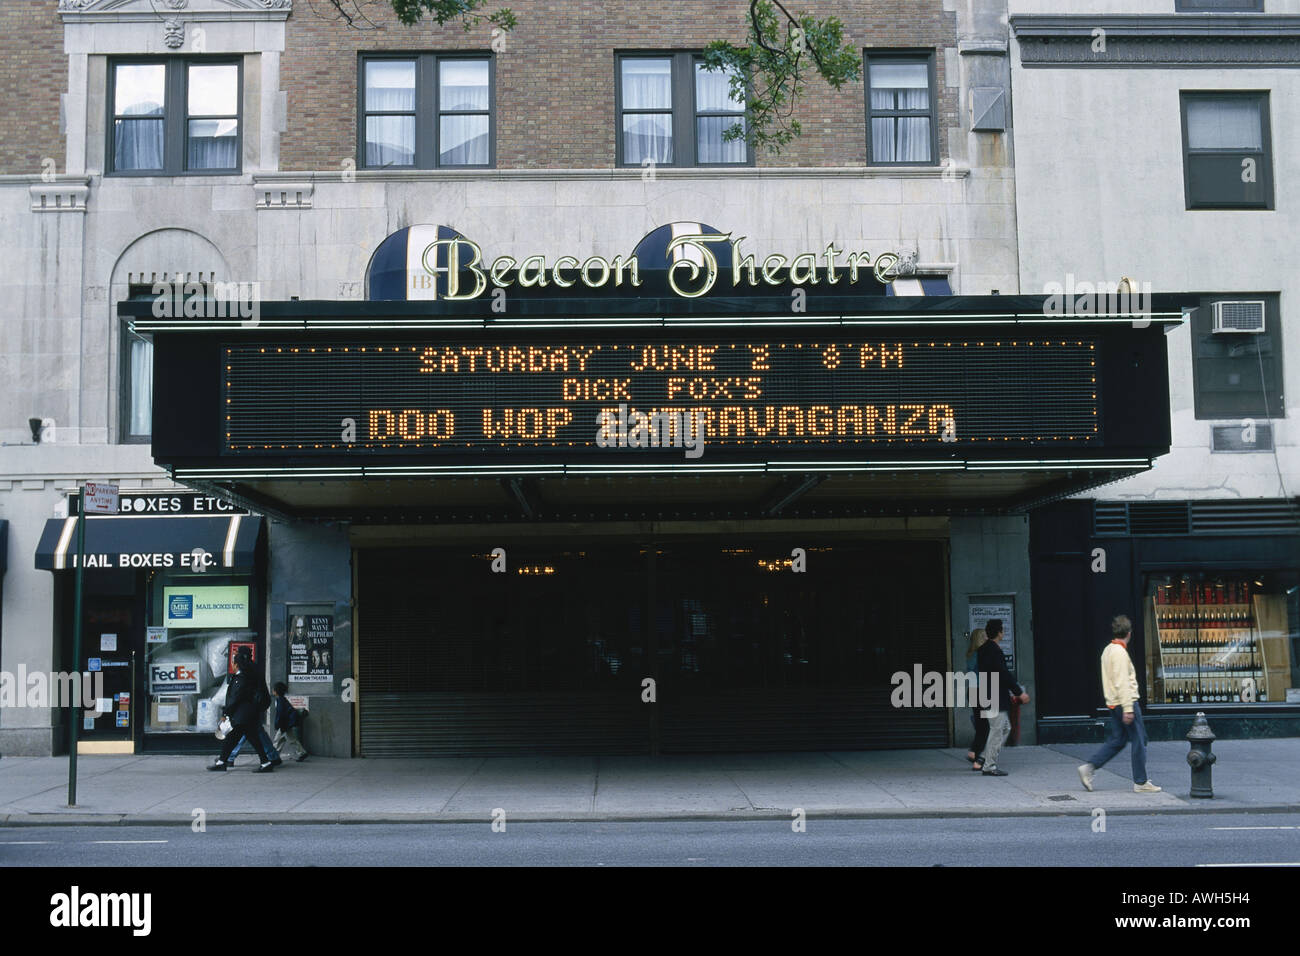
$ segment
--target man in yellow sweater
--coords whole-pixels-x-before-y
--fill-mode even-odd
[[[1120,753],[1126,744],[1130,745],[1134,791],[1140,793],[1156,793],[1162,790],[1148,779],[1146,772],[1146,735],[1138,702],[1139,693],[1136,674],[1127,650],[1133,625],[1127,616],[1119,615],[1112,619],[1112,639],[1103,652],[1101,658],[1102,683],[1107,706],[1111,709],[1111,719],[1107,726],[1105,741],[1088,762],[1077,768],[1084,789],[1092,792],[1094,772]]]

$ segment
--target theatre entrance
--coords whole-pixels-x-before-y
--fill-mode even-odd
[[[358,548],[355,552],[360,715],[357,752],[364,756],[597,754],[936,747],[947,745],[950,730],[947,710],[899,710],[889,704],[892,673],[948,669],[946,542],[939,540],[781,540],[734,537],[649,541],[571,538],[457,547]]]

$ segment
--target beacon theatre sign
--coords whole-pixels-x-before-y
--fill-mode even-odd
[[[874,258],[866,251],[847,253],[830,242],[821,253],[806,252],[791,257],[770,253],[759,262],[753,254],[744,254],[739,246],[744,239],[732,239],[731,234],[684,233],[668,237],[666,281],[673,294],[686,298],[698,298],[714,291],[722,277],[734,288],[767,286],[837,284],[846,276],[849,283],[858,283],[860,272],[872,275],[878,283],[888,282],[901,259],[896,253],[884,253]],[[531,255],[519,260],[505,254],[485,265],[482,248],[471,240],[455,236],[433,240],[419,252],[419,269],[409,269],[408,298],[439,298],[439,276],[445,276],[445,300],[476,299],[487,290],[489,283],[496,288],[570,288],[578,284],[593,289],[643,286],[639,254],[611,259],[593,255],[580,262],[576,256],[562,255],[549,264],[544,255]],[[720,267],[720,262],[729,263],[729,268]]]
[[[274,501],[282,478],[316,481],[468,475],[503,476],[679,472],[984,471],[988,488],[1009,486],[994,473],[1037,471],[1057,491],[1140,471],[1169,447],[1165,327],[1181,320],[1188,296],[1154,295],[1141,324],[1118,316],[1051,315],[1042,296],[952,296],[944,279],[908,279],[912,295],[901,295],[897,253],[847,252],[837,243],[792,256],[749,254],[733,236],[696,222],[654,229],[628,256],[494,256],[447,226],[408,226],[380,243],[367,270],[367,301],[262,302],[259,321],[153,317],[149,302],[122,302],[118,310],[155,343],[154,456],[180,480],[211,491],[223,484]],[[669,442],[631,440],[650,419],[669,423]],[[686,456],[673,431],[700,436],[705,452]]]

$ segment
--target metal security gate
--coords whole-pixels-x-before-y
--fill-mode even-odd
[[[651,545],[628,543],[570,550],[507,546],[506,573],[490,571],[491,555],[464,548],[358,551],[360,753],[368,757],[467,754],[597,754],[755,750],[874,749],[947,745],[948,722],[945,710],[899,710],[889,706],[890,675],[919,663],[927,670],[946,670],[946,583],[941,542],[888,542],[807,547],[807,572],[791,572],[788,545],[678,542]],[[656,701],[645,703],[645,678],[653,678]]]

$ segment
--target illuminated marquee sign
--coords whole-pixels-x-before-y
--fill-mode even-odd
[[[638,413],[701,423],[708,454],[769,455],[786,451],[853,452],[864,447],[1009,448],[1031,445],[1101,445],[1096,341],[1037,335],[1017,338],[869,337],[843,335],[715,340],[656,337],[642,332],[600,331],[582,339],[572,335],[363,342],[231,344],[223,347],[222,446],[225,455],[385,455],[458,456],[475,461],[606,456],[629,452],[609,439],[611,424]]]

